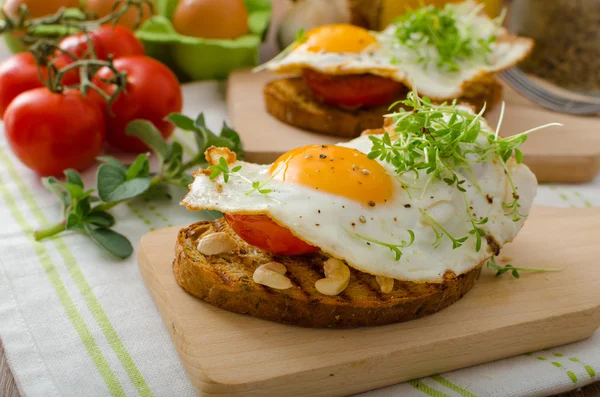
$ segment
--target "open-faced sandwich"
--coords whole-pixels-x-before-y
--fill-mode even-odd
[[[364,129],[381,127],[381,118],[394,101],[406,98],[406,93],[415,87],[423,94],[438,102],[457,100],[473,105],[478,113],[486,102],[488,110],[501,99],[502,88],[494,74],[514,65],[528,55],[534,45],[531,39],[512,36],[501,26],[502,17],[492,20],[481,11],[481,5],[469,1],[459,4],[449,4],[442,8],[428,7],[409,12],[381,32],[369,31],[360,27],[343,24],[322,26],[299,35],[297,41],[262,67],[274,72],[293,76],[269,82],[263,90],[267,111],[281,121],[300,128],[331,135],[356,138]]]
[[[530,131],[504,139],[469,107],[453,104],[436,105],[411,90],[398,113],[389,114],[390,123],[386,128],[339,145],[312,145],[291,150],[269,166],[242,162],[229,149],[212,147],[206,151],[207,168],[199,170],[182,204],[191,210],[218,210],[225,214],[220,220],[197,222],[179,232],[173,271],[177,282],[190,293],[218,307],[264,319],[310,327],[350,327],[387,324],[417,318],[440,310],[455,302],[473,287],[483,265],[519,232],[530,210],[537,188],[536,178],[522,162],[522,153],[517,149]]]

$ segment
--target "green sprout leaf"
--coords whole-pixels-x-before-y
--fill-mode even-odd
[[[497,264],[493,256],[487,263],[487,268],[491,270],[496,271],[496,277],[501,277],[504,273],[510,272],[514,278],[520,278],[520,272],[559,272],[563,270],[558,268],[542,268],[520,267],[515,267],[510,264],[506,264],[505,266],[501,266]]]
[[[403,254],[401,249],[405,248],[409,246],[414,242],[415,236],[414,232],[411,230],[406,230],[409,235],[409,241],[402,241],[398,244],[389,243],[383,242],[355,232],[353,231],[349,231],[357,237],[370,243],[372,243],[389,248],[394,255],[396,262],[400,260]]]

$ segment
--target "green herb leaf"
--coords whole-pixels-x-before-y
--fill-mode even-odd
[[[165,119],[173,124],[177,127],[183,130],[188,131],[194,131],[196,128],[194,124],[194,120],[182,114],[176,113],[170,113]]]
[[[81,187],[83,189],[84,185],[80,175],[76,170],[70,169],[68,169],[64,171],[64,172],[67,182],[73,185],[76,185]]]
[[[126,173],[123,169],[107,164],[103,164],[98,169],[97,178],[98,192],[100,199],[106,202],[116,202],[132,198],[140,195],[147,191],[151,184],[151,177],[146,177],[136,178],[129,180],[126,179]]]
[[[147,176],[149,169],[149,164],[148,160],[149,154],[145,153],[146,154],[141,154],[137,156],[135,160],[128,169],[126,173],[126,180],[130,180],[135,178],[139,176]]]
[[[96,228],[88,224],[83,227],[87,233],[97,245],[118,258],[124,259],[130,256],[133,252],[133,248],[130,242],[127,238],[111,229],[102,227]]]
[[[85,216],[84,221],[91,224],[98,226],[106,227],[110,227],[114,225],[115,221],[114,217],[109,213],[105,211],[94,211]]]
[[[111,156],[100,156],[96,158],[97,160],[103,163],[109,164],[113,166],[118,167],[125,169],[127,167],[117,159]]]
[[[62,205],[63,211],[70,205],[71,201],[69,194],[65,190],[60,187],[58,180],[53,177],[46,177],[41,180],[44,187],[58,197]]]
[[[156,127],[150,122],[146,120],[134,120],[127,125],[126,132],[127,136],[134,136],[138,138],[148,145],[157,156],[162,165],[162,163],[168,154],[168,145]]]
[[[65,226],[67,230],[77,230],[81,225],[82,220],[78,214],[74,213],[70,213],[67,218],[66,225],[67,226]]]

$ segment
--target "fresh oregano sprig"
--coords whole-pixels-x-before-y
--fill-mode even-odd
[[[510,272],[514,278],[520,278],[520,272],[559,272],[563,270],[558,268],[542,268],[520,267],[515,267],[511,264],[507,264],[503,266],[498,265],[493,256],[487,263],[487,268],[491,270],[496,271],[496,277],[499,277],[508,272]]]
[[[97,171],[97,184],[95,189],[86,189],[79,173],[70,169],[65,171],[65,182],[52,177],[41,179],[44,186],[58,197],[62,205],[62,221],[52,226],[36,231],[34,235],[36,240],[41,240],[66,231],[75,231],[86,235],[100,247],[119,258],[127,258],[133,253],[133,247],[127,238],[112,229],[116,219],[107,211],[119,204],[139,197],[150,198],[164,195],[168,186],[187,188],[193,181],[193,177],[187,171],[205,164],[204,151],[210,146],[223,146],[242,154],[242,148],[239,137],[235,131],[224,125],[220,135],[216,135],[206,127],[202,113],[194,120],[180,114],[173,114],[167,117],[176,126],[194,133],[199,153],[184,163],[182,146],[177,142],[167,143],[153,124],[145,120],[135,120],[128,125],[127,134],[141,139],[152,151],[158,161],[157,172],[152,172],[150,166],[150,153],[139,154],[131,164],[125,164],[113,157],[103,156],[97,159],[101,163]]]

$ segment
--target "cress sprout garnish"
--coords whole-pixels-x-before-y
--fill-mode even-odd
[[[492,257],[487,264],[488,269],[496,271],[496,277],[500,277],[505,273],[510,272],[514,278],[520,278],[519,271],[524,272],[559,272],[563,270],[559,268],[540,268],[520,267],[516,267],[510,264],[506,264],[505,266],[501,266],[497,264],[494,257]]]
[[[427,218],[436,235],[436,241],[432,244],[437,247],[444,235],[451,239],[454,248],[459,248],[472,235],[476,237],[475,247],[478,252],[481,247],[481,239],[486,233],[480,226],[488,222],[488,218],[476,219],[466,195],[465,185],[474,186],[481,195],[482,193],[472,168],[472,164],[490,161],[495,158],[500,162],[505,171],[512,190],[512,201],[502,203],[506,215],[511,217],[517,223],[524,214],[519,213],[519,195],[506,162],[514,155],[517,163],[523,162],[523,156],[518,147],[526,141],[528,134],[543,128],[562,125],[557,123],[551,123],[508,137],[499,137],[500,120],[495,134],[486,126],[482,118],[483,110],[476,114],[458,106],[456,100],[449,104],[436,105],[427,97],[420,97],[415,89],[407,94],[407,99],[396,103],[391,106],[403,105],[398,111],[385,116],[392,119],[394,128],[392,135],[386,131],[382,136],[368,136],[373,145],[367,157],[387,162],[392,165],[399,177],[413,171],[418,178],[421,170],[428,176],[420,197],[425,195],[428,187],[435,180],[443,181],[450,186],[454,186],[464,197],[465,209],[472,227],[466,237],[454,237],[424,210],[420,210],[422,215]],[[480,134],[487,134],[487,139],[479,139]],[[503,106],[501,117],[505,111]]]
[[[279,201],[269,196],[273,189],[264,189],[265,185],[269,183],[277,174],[281,168],[281,167],[266,180],[262,183],[258,181],[252,181],[238,172],[242,169],[242,165],[238,165],[230,169],[225,157],[220,157],[217,164],[215,164],[207,168],[212,173],[208,176],[212,180],[216,179],[219,175],[223,175],[223,182],[228,183],[230,177],[232,176],[243,180],[252,186],[252,189],[246,192],[246,197],[255,192],[258,192],[267,198],[279,203]]]
[[[407,230],[410,237],[409,241],[402,240],[399,244],[388,243],[377,240],[360,234],[355,232],[351,232],[357,237],[368,242],[383,246],[389,248],[391,252],[395,254],[395,260],[398,261],[402,258],[402,253],[401,248],[405,248],[409,246],[414,242],[415,236],[414,232],[411,230]]]
[[[496,40],[496,35],[501,25],[504,14],[492,21],[492,29],[481,29],[476,18],[483,5],[473,7],[466,13],[465,8],[469,3],[460,5],[448,4],[442,8],[430,6],[410,11],[396,19],[393,26],[395,27],[394,37],[401,45],[416,52],[420,63],[428,64],[433,63],[442,71],[455,72],[459,70],[459,62],[476,58],[480,58],[487,62],[488,55],[492,53],[492,45]]]

